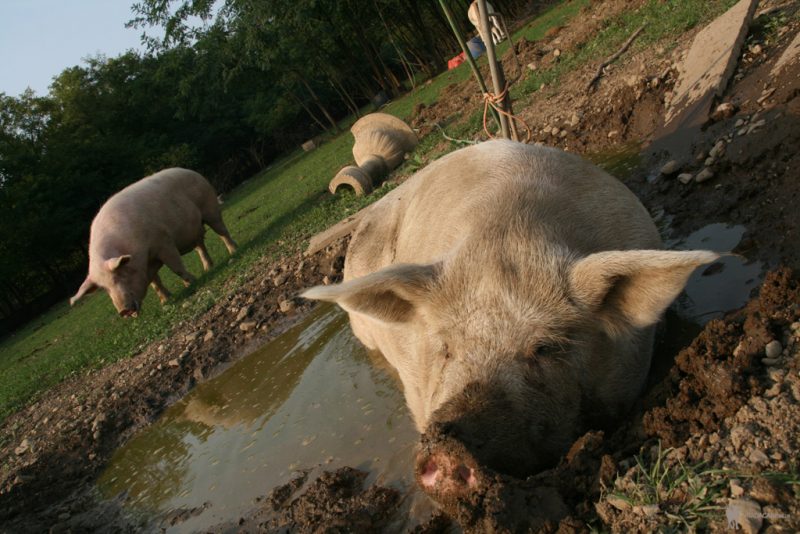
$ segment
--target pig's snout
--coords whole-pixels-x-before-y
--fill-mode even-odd
[[[424,435],[416,456],[415,465],[415,471],[416,479],[421,488],[443,505],[468,497],[480,489],[483,476],[476,460],[464,447],[459,441],[435,432]]]
[[[444,451],[438,451],[431,453],[420,453],[417,458],[417,476],[419,483],[426,491],[434,493],[451,493],[468,492],[478,487],[477,471],[461,458],[457,456]]]
[[[123,309],[119,311],[119,315],[124,318],[131,317],[138,317],[140,307],[138,301],[133,301],[132,305]]]

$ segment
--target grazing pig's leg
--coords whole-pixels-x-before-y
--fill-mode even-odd
[[[153,278],[151,282],[151,286],[159,297],[161,303],[164,304],[171,295],[169,291],[165,288],[164,284],[157,273]]]
[[[176,274],[184,281],[184,285],[188,287],[189,284],[195,280],[195,278],[186,268],[182,261],[179,251],[174,246],[170,247],[169,246],[161,249],[159,256],[159,260]]]
[[[205,245],[204,241],[201,241],[195,248],[200,258],[204,271],[209,271],[213,264],[212,260]]]
[[[237,245],[231,236],[223,220],[219,217],[205,222],[219,235],[231,255],[236,251]]]

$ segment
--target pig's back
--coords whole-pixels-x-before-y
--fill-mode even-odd
[[[158,172],[131,184],[114,195],[101,207],[92,225],[92,236],[108,234],[127,235],[141,239],[153,238],[159,234],[168,234],[180,245],[182,241],[191,241],[202,220],[202,214],[216,199],[213,188],[201,175],[191,170],[179,168],[170,168]]]
[[[548,239],[581,255],[601,250],[660,248],[661,244],[657,231],[647,211],[622,183],[580,158],[556,149],[504,141],[490,141],[454,152],[433,163],[377,203],[360,225],[350,245],[346,278],[365,275],[392,263],[430,263],[442,259],[467,240],[482,239],[498,240],[509,239],[509,229],[530,239]]]

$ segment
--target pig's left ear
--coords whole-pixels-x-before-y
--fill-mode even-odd
[[[122,255],[117,257],[109,259],[105,261],[105,267],[110,271],[115,271],[126,264],[131,260],[131,255]]]
[[[720,255],[709,251],[683,251],[634,250],[630,251],[609,251],[592,254],[580,260],[574,265],[570,274],[571,293],[574,298],[605,322],[614,331],[621,326],[620,320],[636,328],[643,328],[656,323],[664,311],[683,289],[689,277],[696,267],[715,261]]]
[[[436,265],[398,264],[386,268],[366,276],[335,285],[313,287],[303,292],[300,296],[310,299],[335,302],[348,311],[358,312],[385,322],[406,322],[413,316],[417,307],[426,300],[438,271]]]

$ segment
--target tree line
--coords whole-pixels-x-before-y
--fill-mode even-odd
[[[164,35],[157,39],[143,35],[146,52],[131,51],[112,58],[97,56],[57,74],[46,96],[27,91],[17,97],[0,94],[0,334],[12,330],[72,292],[86,272],[88,227],[99,206],[114,192],[151,173],[171,165],[192,168],[207,176],[219,192],[228,190],[306,140],[327,130],[338,131],[338,120],[356,114],[379,93],[391,99],[445,68],[447,59],[460,51],[437,1],[425,0],[143,0],[132,5],[131,27],[145,31],[156,26]],[[528,15],[542,3],[529,0],[491,0],[494,7],[510,18]],[[447,0],[464,33],[473,33],[466,16],[470,0]]]

